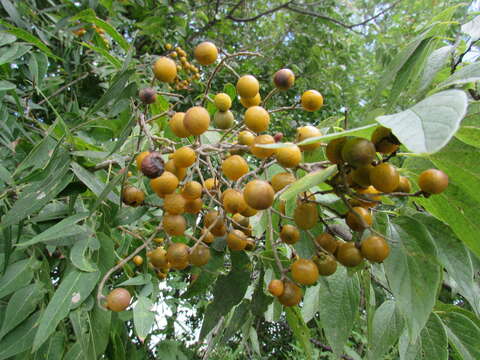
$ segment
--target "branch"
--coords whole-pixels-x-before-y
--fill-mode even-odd
[[[319,340],[312,338],[309,341],[317,347],[320,348],[325,351],[333,352],[332,348],[322,343]],[[342,357],[341,358],[345,360],[352,360],[354,359],[344,354],[340,356]]]
[[[247,22],[254,21],[261,17],[278,11],[283,9],[288,8],[289,4],[293,3],[293,0],[291,0],[287,2],[274,8],[273,8],[249,18],[238,18],[233,15],[234,11],[230,11],[226,18],[236,22]],[[238,8],[238,3],[234,9],[235,10],[237,6]]]

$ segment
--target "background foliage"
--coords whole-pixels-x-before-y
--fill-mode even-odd
[[[56,0],[0,0],[0,216],[0,359],[140,359],[151,358],[184,359],[208,357],[222,359],[253,358],[325,358],[341,356],[346,359],[480,359],[479,229],[480,143],[478,40],[480,36],[479,4],[434,0],[407,0],[381,3],[373,0],[333,1],[229,1],[85,0],[76,2]],[[271,89],[271,75],[281,67],[290,67],[298,77],[294,89],[276,96],[271,102],[278,107],[294,103],[305,89],[314,88],[323,93],[327,105],[318,113],[283,112],[272,122],[271,132],[281,131],[289,138],[301,124],[315,124],[328,134],[380,122],[390,125],[409,151],[395,161],[413,181],[422,170],[434,166],[450,174],[450,185],[446,192],[435,197],[397,201],[377,212],[375,227],[393,241],[392,254],[384,264],[349,272],[343,269],[306,290],[302,306],[284,310],[263,289],[273,275],[271,262],[254,256],[229,255],[219,250],[204,270],[193,269],[200,277],[189,286],[189,273],[172,272],[166,284],[153,276],[146,267],[138,269],[128,264],[108,280],[108,287],[125,286],[136,295],[132,310],[113,315],[96,306],[96,289],[101,278],[117,262],[142,243],[118,227],[123,226],[149,237],[159,221],[162,212],[152,207],[123,207],[118,196],[125,174],[119,171],[126,166],[134,173],[129,182],[143,182],[130,162],[141,133],[138,123],[138,90],[150,83],[152,59],[165,52],[165,43],[178,45],[190,52],[197,43],[207,38],[229,53],[240,50],[257,51],[264,57],[239,58],[229,64],[240,74],[252,73],[260,80],[262,97]],[[207,67],[177,110],[186,110],[205,89],[205,81],[212,69]],[[237,81],[232,72],[221,71],[215,79],[212,94]],[[177,99],[160,95],[150,115],[163,113]],[[152,125],[151,131],[170,138],[165,115]],[[254,233],[261,238],[267,220],[259,216]],[[449,111],[457,112],[444,128],[437,124]],[[419,122],[424,132],[408,133]],[[417,105],[402,119],[398,113]],[[239,102],[234,100],[234,111],[243,112]],[[323,158],[321,151],[312,156],[311,162]],[[82,37],[73,33],[82,27],[87,31]],[[367,137],[372,127],[358,132]],[[469,96],[465,117],[461,110]],[[159,85],[158,90],[171,91],[166,85]],[[92,25],[104,30],[103,37]],[[142,150],[149,144],[141,139]]]

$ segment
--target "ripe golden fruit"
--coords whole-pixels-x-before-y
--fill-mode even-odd
[[[189,109],[185,114],[184,121],[184,125],[187,130],[193,135],[200,135],[204,133],[208,128],[210,124],[210,116],[208,112],[204,107],[196,106]]]
[[[215,62],[218,56],[218,51],[216,47],[213,43],[209,42],[203,42],[201,43],[195,47],[194,52],[194,56],[195,58],[200,64],[205,65],[209,65]]]
[[[229,110],[228,110],[224,112],[220,111],[217,111],[214,116],[214,124],[216,128],[221,129],[227,129],[231,128],[234,124],[235,121],[233,113]]]
[[[133,258],[132,262],[133,261],[136,266],[141,266],[143,263],[143,257],[138,255],[137,255]]]
[[[290,281],[284,281],[284,289],[283,293],[279,296],[278,297],[279,302],[283,305],[289,307],[294,306],[299,304],[302,298],[302,290],[294,283]]]
[[[351,138],[346,141],[342,149],[342,158],[352,166],[356,168],[368,165],[372,163],[376,156],[376,153],[374,144],[368,140],[361,138]]]
[[[172,44],[168,43],[166,44],[165,45],[165,49],[167,50],[171,50],[173,48]]]
[[[300,149],[297,145],[293,144],[285,143],[291,145],[289,146],[276,149],[275,154],[278,163],[284,167],[289,168],[294,168],[301,162],[302,156]]]
[[[325,276],[327,276],[331,275],[336,272],[337,266],[337,262],[335,258],[331,255],[328,255],[322,254],[319,256],[314,258],[314,261],[318,269],[320,275]]]
[[[247,239],[246,235],[240,230],[236,229],[227,234],[226,242],[227,240],[227,245],[229,249],[235,251],[239,251],[244,250],[247,245]]]
[[[289,244],[295,244],[300,238],[300,232],[296,226],[288,224],[287,224],[282,227],[280,234],[280,237],[283,242]]]
[[[359,249],[355,245],[355,243],[351,242],[344,242],[339,245],[336,255],[337,260],[343,265],[347,267],[354,267],[362,263],[363,257]]]
[[[210,191],[211,190],[218,187],[219,185],[218,180],[217,180],[213,178],[208,178],[207,180],[206,178],[204,185],[205,189]]]
[[[247,204],[245,202],[242,192],[232,189],[228,189],[223,192],[222,198],[223,206],[226,212],[234,214],[238,213],[246,209]]]
[[[254,209],[259,210],[263,210],[269,208],[273,204],[274,198],[275,193],[271,185],[267,182],[263,180],[252,180],[246,184],[243,192],[244,198],[247,204]]]
[[[164,211],[170,214],[175,215],[183,214],[185,211],[185,205],[186,201],[183,196],[177,193],[173,193],[171,194],[167,194],[164,199],[164,202],[163,207]]]
[[[169,121],[169,125],[173,133],[177,136],[181,138],[183,138],[193,135],[185,128],[184,123],[184,119],[185,113],[183,112],[176,112],[171,118]]]
[[[344,161],[341,154],[343,146],[345,143],[347,139],[347,137],[341,137],[330,141],[327,145],[326,150],[326,155],[329,161],[335,164],[340,164],[344,162]]]
[[[236,86],[237,92],[241,98],[252,98],[256,96],[259,92],[259,85],[258,81],[254,76],[250,75],[244,75],[238,79]]]
[[[154,74],[157,79],[163,82],[169,83],[173,82],[177,75],[177,70],[176,65],[174,61],[166,57],[161,57],[154,63],[153,70]]]
[[[166,257],[172,268],[178,270],[182,270],[186,268],[189,264],[189,248],[186,244],[182,243],[172,243],[168,248]]]
[[[316,244],[317,244],[324,250],[328,252],[333,254],[336,250],[338,245],[338,243],[334,236],[328,233],[323,233],[318,235],[315,239]]]
[[[257,93],[254,97],[250,98],[246,98],[240,97],[240,101],[242,105],[246,108],[253,107],[251,106],[256,106],[260,105],[261,101],[261,97],[259,93]]]
[[[144,157],[141,163],[141,170],[144,175],[150,178],[155,178],[161,176],[164,171],[164,160],[159,152],[153,151],[148,154],[148,155]]]
[[[282,69],[280,70],[279,70],[274,74],[273,81],[276,87],[280,90],[287,90],[291,87],[293,86],[295,80],[295,76],[293,72],[289,69]]]
[[[106,298],[106,307],[111,310],[116,312],[120,312],[125,310],[128,306],[131,300],[131,296],[127,289],[121,288],[116,288],[109,293]]]
[[[136,160],[137,169],[140,171],[141,171],[141,165],[142,163],[144,158],[150,154],[150,152],[148,151],[144,151],[137,155]]]
[[[179,183],[178,178],[173,174],[167,171],[165,171],[161,176],[151,180],[150,185],[153,190],[158,196],[162,197],[167,194],[173,193],[177,187]]]
[[[176,176],[179,181],[183,180],[186,176],[187,170],[186,168],[178,167],[176,166],[175,162],[172,157],[172,159],[168,160],[165,165],[165,171],[171,173]]]
[[[224,112],[230,109],[232,104],[232,101],[229,95],[225,93],[218,93],[214,98],[214,103],[218,110]]]
[[[202,193],[202,186],[199,182],[195,181],[189,181],[183,186],[182,191],[181,193],[184,198],[188,200],[193,200],[201,197]]]
[[[355,184],[365,188],[371,185],[371,171],[373,168],[373,166],[369,164],[370,165],[363,166],[353,170],[351,174],[351,178]]]
[[[361,246],[360,250],[363,257],[370,261],[379,263],[384,261],[389,255],[390,251],[389,245],[383,237],[373,235],[366,238],[361,242]]]
[[[157,248],[147,254],[148,257],[151,264],[155,267],[161,269],[159,268],[164,268],[168,267],[168,261],[166,255],[167,254],[166,250],[162,247],[157,247]]]
[[[257,214],[259,212],[255,209],[254,209],[247,204],[247,205],[246,209],[241,212],[240,214],[245,217],[251,217]]]
[[[145,198],[145,195],[143,191],[133,186],[127,186],[123,189],[122,196],[122,200],[126,205],[135,206],[133,207],[138,206],[142,204]]]
[[[226,233],[226,229],[224,220],[222,216],[217,212],[219,211],[210,211],[205,215],[204,220],[204,224],[205,228],[210,229],[209,231],[214,235],[217,236],[222,236]],[[212,228],[209,228],[213,225],[211,224],[214,224]]]
[[[255,135],[252,133],[248,131],[241,131],[238,136],[238,144],[242,145],[246,145],[249,146],[253,144],[255,139]]]
[[[411,184],[408,178],[404,176],[400,176],[399,183],[399,184],[396,190],[394,191],[398,192],[409,193],[411,192]]]
[[[202,241],[207,244],[213,243],[214,239],[215,240],[214,236],[211,232],[204,228],[201,233],[202,233],[203,238]]]
[[[275,153],[275,149],[262,148],[256,146],[256,145],[265,144],[274,144],[275,142],[272,136],[270,135],[264,134],[266,135],[260,135],[256,137],[255,138],[254,143],[251,145],[250,150],[253,155],[257,157],[262,159],[267,158],[274,154]]]
[[[354,207],[356,206],[360,206],[366,208],[371,208],[377,205],[376,201],[380,201],[381,197],[381,196],[375,194],[379,194],[380,192],[372,186],[370,186],[365,189],[361,189],[357,190],[357,193],[363,195],[373,201],[362,200],[357,198],[352,199],[350,202]]]
[[[377,189],[382,192],[386,193],[395,191],[399,185],[400,177],[398,172],[394,166],[388,163],[384,162],[374,167],[370,171],[370,180],[372,185]]]
[[[449,178],[443,171],[435,169],[430,169],[423,171],[420,175],[418,180],[418,184],[421,190],[427,193],[432,194],[438,194],[443,192],[447,187],[449,182]]]
[[[225,159],[222,163],[222,171],[225,176],[230,180],[235,181],[244,175],[248,173],[249,168],[247,163],[245,159],[238,155],[232,155]]]
[[[268,112],[264,108],[260,106],[252,106],[247,109],[244,116],[244,122],[247,127],[252,131],[257,133],[262,132],[267,130],[270,122],[270,116]]]
[[[297,204],[297,205],[294,211],[294,222],[299,228],[303,230],[307,230],[313,228],[317,224],[318,220],[318,211],[316,203],[308,202],[301,202]]]
[[[304,110],[311,112],[318,110],[323,106],[323,97],[318,91],[314,90],[308,90],[303,93],[301,97],[301,103]]]
[[[311,285],[315,283],[318,279],[319,274],[318,269],[314,262],[312,260],[304,259],[298,259],[292,264],[291,269],[291,273],[293,280],[303,285]]]
[[[270,181],[275,192],[277,192],[296,181],[296,179],[294,175],[288,172],[283,172],[275,174]]]
[[[234,228],[242,230],[242,228],[248,228],[249,226],[249,219],[239,213],[237,213],[232,216],[232,225]]]
[[[192,249],[189,255],[189,262],[193,265],[198,266],[202,266],[208,263],[211,257],[210,249],[206,246],[201,243]]]
[[[176,167],[185,168],[186,168],[194,164],[196,160],[196,154],[194,150],[188,146],[183,146],[175,151],[174,153],[174,157],[173,159]]]
[[[297,130],[296,139],[297,143],[310,138],[322,136],[322,134],[319,129],[313,126],[309,125],[307,126],[299,127]],[[310,151],[314,150],[320,146],[321,145],[320,141],[311,144],[305,145],[299,145],[300,149],[304,151]]]
[[[156,94],[155,90],[151,88],[142,88],[139,93],[139,97],[143,103],[148,104],[150,104],[155,103],[157,95]]]
[[[197,199],[190,200],[186,200],[185,205],[185,213],[194,214],[196,214],[200,212],[203,206],[203,202],[201,198],[197,198]]]
[[[186,229],[186,222],[185,218],[181,215],[176,215],[170,214],[166,213],[168,214],[164,214],[162,223],[164,231],[168,234],[172,236],[179,236],[183,235]]]
[[[392,133],[390,129],[381,126],[376,128],[374,132],[372,133],[371,140],[374,144],[377,151],[383,154],[390,154],[398,150],[400,142],[398,140]]]
[[[352,230],[356,231],[360,231],[372,225],[373,219],[370,211],[362,207],[353,207],[352,211],[348,212],[345,219],[346,223]],[[363,218],[363,221],[359,220]]]
[[[273,296],[278,297],[282,295],[284,291],[284,285],[283,281],[276,279],[272,280],[271,280],[268,286],[268,290]]]

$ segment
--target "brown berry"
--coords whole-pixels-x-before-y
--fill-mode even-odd
[[[334,236],[328,233],[323,233],[318,235],[315,239],[316,244],[317,244],[324,250],[332,254],[335,253],[336,249],[337,249],[338,243]]]
[[[280,234],[280,237],[283,242],[289,244],[294,244],[298,242],[300,238],[300,232],[296,226],[288,224],[287,224],[282,227]]]
[[[131,300],[131,296],[127,289],[121,288],[116,288],[109,293],[106,298],[106,307],[112,311],[119,312],[124,311],[128,307]]]
[[[135,206],[133,207],[142,205],[145,198],[145,195],[143,191],[133,186],[127,186],[123,189],[122,196],[122,200],[126,205]]]
[[[443,192],[447,187],[449,182],[449,178],[443,171],[435,169],[430,169],[423,171],[420,175],[418,180],[418,184],[421,190],[427,193],[432,194],[438,194]]]
[[[295,182],[297,180],[296,179],[294,175],[288,172],[282,172],[276,174],[272,177],[271,182],[273,188],[275,192],[277,192],[281,190],[287,186]]]
[[[355,168],[366,166],[372,163],[376,156],[375,147],[373,143],[366,139],[360,138],[352,138],[347,140],[343,146],[341,155],[344,161],[348,162],[349,164]]]
[[[294,283],[290,281],[284,281],[284,289],[283,293],[279,296],[278,297],[279,302],[283,305],[289,307],[298,305],[301,301],[302,297],[302,290]]]
[[[165,195],[163,206],[164,211],[170,214],[175,215],[183,214],[185,211],[185,205],[186,201],[184,197],[181,195],[177,193],[171,193],[173,194],[169,194]]]
[[[181,215],[176,215],[170,214],[166,213],[168,214],[164,214],[162,223],[163,227],[163,230],[168,234],[172,236],[179,236],[183,235],[186,229],[186,222],[185,218]]]
[[[243,192],[244,198],[247,204],[254,209],[259,210],[263,210],[269,208],[273,204],[274,198],[275,193],[271,185],[267,182],[263,180],[252,180],[246,184]]]
[[[313,228],[318,222],[318,213],[317,204],[312,202],[300,202],[296,207],[294,211],[294,222],[299,228],[303,230],[307,230]]]
[[[247,239],[246,235],[240,230],[236,229],[228,233],[226,241],[227,241],[227,245],[229,249],[235,251],[239,251],[244,250],[247,245]]]
[[[394,191],[397,192],[410,193],[411,191],[411,184],[408,178],[404,176],[400,176],[399,183],[399,184],[396,190]]]
[[[341,138],[334,139],[329,142],[326,148],[326,155],[329,161],[335,164],[342,164],[344,161],[342,157],[342,149],[347,139],[347,137],[339,137]]]
[[[289,69],[282,69],[280,70],[279,70],[274,74],[273,81],[276,87],[280,90],[287,90],[294,85],[295,77],[294,72]]]
[[[291,273],[293,280],[303,285],[313,285],[318,279],[319,274],[318,269],[314,262],[312,260],[304,259],[298,259],[292,264],[291,269]]]
[[[195,181],[189,181],[183,186],[182,191],[181,193],[184,198],[188,200],[193,200],[201,197],[202,193],[202,186],[199,182]]]
[[[177,70],[176,65],[174,61],[166,57],[161,57],[154,63],[153,70],[154,74],[157,79],[163,82],[172,83],[177,76]]]
[[[192,265],[199,266],[199,267],[204,265],[208,263],[211,257],[210,251],[209,247],[201,243],[191,249],[189,256],[189,261]]]
[[[183,112],[177,112],[170,118],[169,123],[170,128],[175,135],[181,138],[183,138],[193,135],[185,128],[184,123],[184,119],[185,113]]]
[[[142,88],[139,93],[139,97],[143,103],[148,104],[150,104],[155,103],[157,95],[156,94],[155,90],[151,88]]]
[[[158,177],[162,175],[164,171],[164,160],[159,152],[151,152],[143,158],[141,165],[141,170],[144,175],[152,179]]]
[[[378,190],[386,193],[395,191],[399,185],[400,176],[398,172],[394,166],[388,163],[384,162],[374,167],[370,170],[370,180],[372,185]]]
[[[323,97],[318,91],[314,90],[308,90],[303,93],[301,97],[301,103],[304,110],[311,112],[319,110],[323,105]]]
[[[362,263],[363,259],[362,255],[360,251],[353,242],[344,242],[339,245],[336,255],[337,260],[343,265],[347,267],[354,267]]]
[[[392,133],[390,129],[381,126],[376,128],[371,137],[371,142],[375,145],[376,151],[385,154],[390,154],[398,150],[400,142]]]
[[[167,171],[165,171],[161,176],[151,180],[150,185],[153,190],[158,196],[162,197],[166,195],[174,192],[178,185],[179,181],[177,177],[173,174]]]
[[[184,121],[184,125],[187,130],[193,135],[200,135],[204,133],[208,128],[210,124],[210,116],[208,112],[204,107],[196,106],[189,109],[185,114]]]
[[[178,270],[182,270],[186,268],[189,264],[189,248],[186,244],[182,243],[172,243],[168,248],[166,257],[172,268]]]
[[[272,279],[274,280],[271,280],[268,286],[268,290],[273,296],[278,297],[282,295],[284,291],[284,286],[283,281],[276,279]]]
[[[313,126],[309,125],[308,126],[304,126],[297,129],[296,140],[297,142],[301,142],[307,139],[315,137],[319,137],[323,135],[322,134],[319,129]],[[318,141],[311,144],[305,145],[299,145],[300,149],[303,151],[311,151],[316,149],[321,145],[320,141]]]
[[[247,127],[252,131],[257,133],[262,132],[267,130],[270,122],[270,116],[268,112],[262,107],[258,106],[252,106],[247,109],[244,116],[244,122]]]
[[[271,156],[275,153],[275,149],[262,148],[255,145],[274,144],[275,142],[271,135],[266,134],[264,135],[260,135],[256,137],[255,138],[254,143],[251,145],[250,150],[253,155],[257,157],[262,159],[267,158]]]
[[[329,276],[335,273],[337,268],[337,262],[335,258],[331,255],[328,255],[322,254],[319,256],[314,258],[314,261],[318,269],[320,275],[325,276]]]
[[[300,163],[302,159],[302,155],[300,149],[297,145],[289,143],[285,143],[291,146],[276,149],[275,154],[276,159],[279,164],[284,167],[289,168],[294,168]]]
[[[225,176],[230,180],[235,181],[244,175],[248,173],[249,169],[248,165],[245,159],[238,155],[232,155],[225,159],[222,163],[222,171]]]
[[[208,65],[213,64],[216,60],[218,56],[218,51],[215,45],[211,42],[202,42],[195,47],[194,52],[194,56],[197,61],[201,64],[204,65]]]
[[[370,261],[379,263],[384,261],[389,255],[390,251],[389,245],[383,237],[372,235],[362,240],[360,250],[363,257]]]
[[[346,216],[346,220],[345,220],[347,224],[352,230],[357,231],[361,231],[371,226],[373,221],[370,211],[362,207],[353,207],[352,211],[349,211]]]

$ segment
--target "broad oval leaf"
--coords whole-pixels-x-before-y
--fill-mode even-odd
[[[458,70],[448,78],[437,86],[440,88],[444,88],[453,85],[458,85],[473,82],[480,81],[480,62],[477,62],[466,66]]]
[[[466,94],[462,91],[458,90],[447,90],[433,95],[418,103],[412,107],[406,110],[396,114],[377,117],[377,120],[380,124],[390,129],[400,141],[405,146],[411,151],[417,153],[435,153],[445,146],[458,129],[460,123],[466,113],[468,103]]]
[[[141,296],[138,300],[133,310],[133,315],[135,330],[137,334],[141,341],[144,341],[151,329],[154,323],[154,312],[152,311],[153,307],[153,302],[149,298]]]
[[[475,325],[468,317],[456,312],[450,312],[445,314],[441,314],[441,317],[445,326],[449,342],[452,346],[464,360],[476,360],[480,359],[480,349],[478,339],[480,339],[480,328]]]

